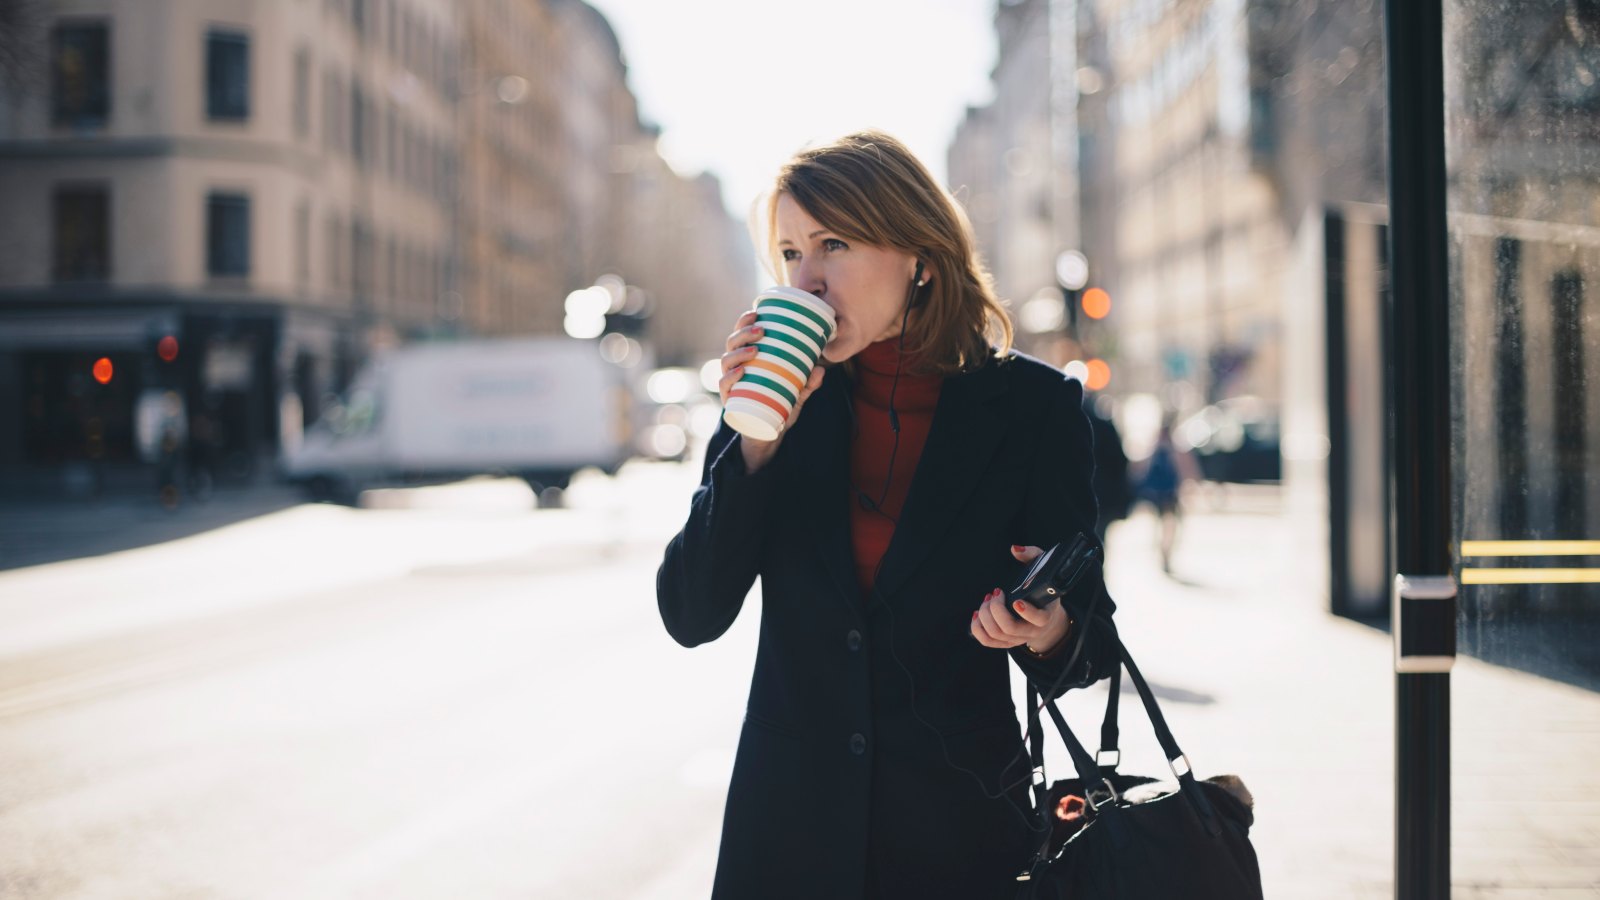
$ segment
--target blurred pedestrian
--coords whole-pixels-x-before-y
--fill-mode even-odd
[[[760,442],[722,424],[712,438],[687,523],[667,548],[657,581],[659,609],[668,632],[686,647],[717,639],[732,625],[757,577],[762,583],[761,620],[754,675],[726,806],[713,897],[1009,898],[1042,835],[1030,811],[1029,767],[1010,693],[1009,662],[1043,692],[1058,694],[1110,675],[1113,652],[1103,637],[1111,603],[1099,578],[1040,610],[1004,596],[1041,550],[1093,531],[1092,445],[1079,385],[1049,365],[1010,350],[1010,325],[975,252],[971,231],[953,199],[898,140],[868,131],[799,154],[783,167],[766,208],[770,254],[789,285],[814,294],[837,312],[837,328],[810,372],[777,439]],[[752,358],[762,326],[746,312],[727,339],[720,385],[723,401]]]
[[[1132,498],[1129,480],[1129,462],[1123,446],[1121,436],[1115,424],[1111,398],[1097,393],[1090,393],[1085,395],[1084,408],[1089,418],[1094,441],[1095,469],[1093,483],[1099,513],[1095,529],[1097,536],[1103,545],[1109,524],[1127,517]]]
[[[1136,476],[1138,497],[1152,505],[1157,516],[1159,525],[1158,547],[1164,572],[1171,572],[1171,563],[1182,515],[1182,489],[1187,482],[1199,480],[1199,468],[1192,455],[1176,445],[1171,434],[1172,422],[1168,419],[1162,422],[1152,454],[1141,463]]]

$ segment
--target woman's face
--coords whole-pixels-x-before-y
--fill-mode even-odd
[[[818,296],[835,310],[837,322],[834,336],[824,349],[824,360],[837,363],[850,358],[870,344],[899,335],[904,303],[915,274],[916,257],[898,250],[844,240],[819,224],[788,194],[780,194],[777,204],[777,243],[790,285]]]

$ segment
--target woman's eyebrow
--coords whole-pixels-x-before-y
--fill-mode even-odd
[[[814,232],[807,236],[807,240],[812,240],[823,234],[828,233],[828,229],[823,229]],[[779,246],[793,243],[786,239],[782,239],[777,242]]]

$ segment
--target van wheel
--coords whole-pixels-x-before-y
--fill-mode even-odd
[[[569,486],[574,473],[569,471],[562,472],[554,471],[542,471],[538,472],[524,472],[520,476],[536,493],[540,493],[549,488],[564,489]]]
[[[319,476],[309,479],[305,484],[305,490],[310,499],[316,502],[331,502],[334,496],[335,486],[332,480],[324,476]]]
[[[562,487],[550,486],[542,489],[538,494],[538,507],[542,509],[557,509],[564,508],[564,496],[565,492]]]
[[[342,479],[325,476],[317,476],[306,482],[306,491],[314,502],[353,506],[358,504],[359,492],[355,485]]]

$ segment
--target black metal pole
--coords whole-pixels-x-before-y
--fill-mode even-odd
[[[1396,797],[1395,896],[1401,900],[1446,900],[1450,893],[1450,669],[1455,653],[1456,585],[1451,573],[1450,391],[1442,4],[1441,0],[1385,0],[1385,24],[1388,96],[1390,215],[1390,377],[1396,577],[1393,603],[1396,680]]]

